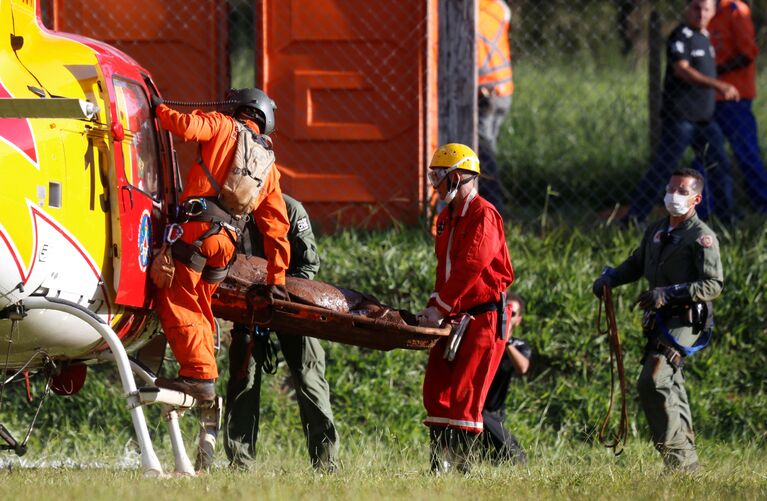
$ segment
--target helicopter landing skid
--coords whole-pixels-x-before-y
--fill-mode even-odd
[[[150,438],[143,410],[137,395],[137,389],[127,354],[119,338],[107,323],[92,312],[75,303],[57,298],[48,298],[40,296],[32,296],[24,299],[23,304],[27,309],[54,310],[73,315],[86,323],[98,332],[110,348],[117,366],[124,392],[131,414],[134,429],[141,453],[141,463],[146,476],[159,476],[163,475],[163,469],[155,452]]]

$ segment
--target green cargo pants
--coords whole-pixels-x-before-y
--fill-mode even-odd
[[[696,451],[691,412],[684,384],[684,377],[681,368],[677,369],[670,365],[664,355],[649,350],[646,354],[644,364],[637,383],[641,404],[649,424],[655,448],[660,452],[667,466],[676,469],[689,469],[697,466],[698,460]]]
[[[329,399],[329,387],[324,375],[325,369],[325,354],[318,340],[313,338],[277,334],[286,363],[289,368],[296,393],[302,425],[312,466],[318,469],[334,471],[337,467],[336,460],[338,445],[338,439]],[[260,415],[260,390],[265,344],[262,340],[253,340],[252,335],[242,326],[236,325],[232,332],[232,340],[229,352],[229,380],[227,386],[224,423],[224,448],[231,465],[239,467],[248,467],[255,461]]]

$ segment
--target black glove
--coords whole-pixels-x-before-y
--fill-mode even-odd
[[[151,94],[151,103],[152,109],[154,109],[164,102],[162,98],[153,91]]]
[[[272,304],[275,300],[290,301],[289,293],[285,285],[280,285],[272,284],[267,286],[267,292],[266,296],[267,300]]]
[[[603,294],[603,290],[604,286],[612,288],[612,280],[608,275],[602,274],[595,280],[592,286],[592,291],[594,295],[598,298],[602,298]]]
[[[647,310],[652,309],[657,310],[669,304],[682,304],[691,302],[691,297],[688,284],[676,284],[676,285],[665,287],[657,287],[653,289],[642,292],[637,299],[635,303],[643,309]]]

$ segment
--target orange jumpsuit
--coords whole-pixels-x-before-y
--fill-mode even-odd
[[[200,274],[179,261],[175,261],[176,268],[172,286],[158,291],[157,306],[162,326],[169,344],[180,366],[179,375],[199,379],[216,379],[218,374],[214,351],[214,320],[211,308],[211,298],[218,285],[202,279]],[[190,114],[180,113],[160,104],[155,110],[163,127],[186,141],[200,142],[202,159],[219,185],[223,184],[234,155],[237,139],[235,120],[231,117],[217,112],[208,113],[196,110]],[[261,201],[252,215],[264,238],[264,246],[268,261],[267,280],[270,284],[284,284],[290,257],[290,248],[287,238],[289,222],[279,183],[279,172],[275,167],[270,173],[260,194]],[[204,240],[199,250],[207,259],[207,266],[224,267],[229,263],[236,250],[232,238],[226,229]],[[181,200],[196,197],[215,197],[216,193],[200,165],[196,163],[192,167],[186,180]],[[188,222],[182,225],[183,233],[181,240],[192,243],[210,228],[211,224],[204,222]],[[246,120],[245,124],[255,131],[259,130],[255,123]]]

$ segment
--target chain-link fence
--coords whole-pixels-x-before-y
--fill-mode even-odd
[[[149,0],[103,4],[92,0],[43,1],[47,21],[58,28],[99,38],[129,53],[154,74],[163,93],[171,98],[195,100],[218,98],[228,86],[264,85],[278,103],[278,130],[275,143],[286,189],[326,219],[373,221],[408,218],[422,208],[425,197],[424,167],[434,147],[434,85],[436,0],[370,2],[359,0],[248,1],[244,0],[186,2]],[[523,223],[595,223],[621,219],[634,201],[636,216],[661,203],[663,186],[669,173],[660,168],[642,197],[637,191],[640,180],[659,155],[671,164],[661,132],[660,107],[666,63],[666,37],[685,16],[687,0],[510,0],[514,86],[513,103],[497,138],[500,188],[510,219]],[[716,197],[708,197],[708,207],[722,215],[767,212],[767,191],[760,193],[763,170],[739,143],[723,157],[731,163],[734,197],[732,210],[726,207],[726,168],[710,145],[702,149],[703,164]],[[767,45],[766,0],[754,0],[752,7],[758,47]],[[765,124],[767,109],[759,98],[752,103],[757,122]],[[686,147],[678,166],[693,165],[695,155]]]

